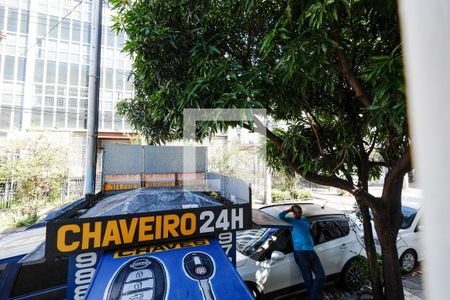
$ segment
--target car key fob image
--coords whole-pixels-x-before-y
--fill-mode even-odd
[[[214,272],[214,264],[212,258],[208,255],[204,253],[200,252],[191,252],[185,256],[183,263],[185,271],[190,278],[194,280],[198,280],[203,296],[203,300],[213,300],[215,299],[210,283],[209,279],[213,276]]]
[[[141,257],[129,261],[120,267],[120,268],[110,283],[106,295],[105,300],[164,300],[165,298],[167,287],[166,273],[163,264],[156,259],[151,257]]]

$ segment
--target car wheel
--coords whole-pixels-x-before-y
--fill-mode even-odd
[[[400,266],[402,270],[403,273],[407,274],[412,272],[416,266],[417,264],[417,255],[413,250],[409,249],[408,249],[401,255],[400,260]]]
[[[362,257],[352,258],[349,262],[347,262],[343,269],[341,273],[341,282],[344,287],[345,288],[351,291],[356,291],[360,289],[367,280],[367,273],[365,270],[367,263],[366,259]]]

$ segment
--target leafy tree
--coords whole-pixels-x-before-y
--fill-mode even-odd
[[[0,179],[15,182],[15,203],[12,208],[14,216],[19,225],[23,220],[27,221],[22,225],[28,225],[37,219],[38,210],[42,208],[47,204],[54,201],[60,197],[61,187],[68,174],[69,166],[67,162],[68,151],[66,146],[61,143],[50,139],[42,134],[25,134],[24,136],[11,139],[12,140],[2,142],[0,149]]]
[[[411,169],[410,146],[407,124],[401,51],[396,2],[392,0],[375,1],[371,0],[240,1],[122,0],[109,0],[117,13],[114,28],[125,31],[129,38],[123,49],[134,58],[133,72],[135,91],[134,98],[120,104],[119,109],[133,126],[155,144],[181,138],[183,128],[183,108],[265,108],[270,116],[287,124],[285,129],[267,130],[267,163],[273,168],[293,174],[298,174],[315,183],[336,187],[347,191],[356,197],[364,216],[365,238],[371,273],[371,280],[376,299],[381,299],[383,293],[378,275],[368,208],[373,209],[375,226],[382,249],[386,299],[404,299],[396,243],[396,238],[402,221],[401,208],[402,177]],[[204,122],[197,125],[197,138],[201,139],[220,130],[237,124],[219,122]],[[387,168],[382,197],[376,197],[368,192],[368,180],[380,176],[381,167]],[[256,126],[264,128],[264,124],[256,120]],[[247,128],[253,128],[253,124],[242,124]]]

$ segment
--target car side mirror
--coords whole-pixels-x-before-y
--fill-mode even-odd
[[[422,225],[418,225],[416,228],[416,232],[419,231],[424,231],[424,226]]]
[[[285,258],[285,254],[279,251],[273,251],[271,255],[271,258],[272,262],[275,262],[283,260]]]

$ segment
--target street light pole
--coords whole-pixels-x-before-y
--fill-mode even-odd
[[[102,28],[102,0],[93,0],[93,13],[94,18],[92,26],[91,47],[91,54],[89,76],[89,91],[87,125],[87,137],[86,154],[85,175],[84,188],[85,200],[90,200],[95,193],[96,173],[97,148],[98,130],[99,101],[100,79],[101,38]]]

